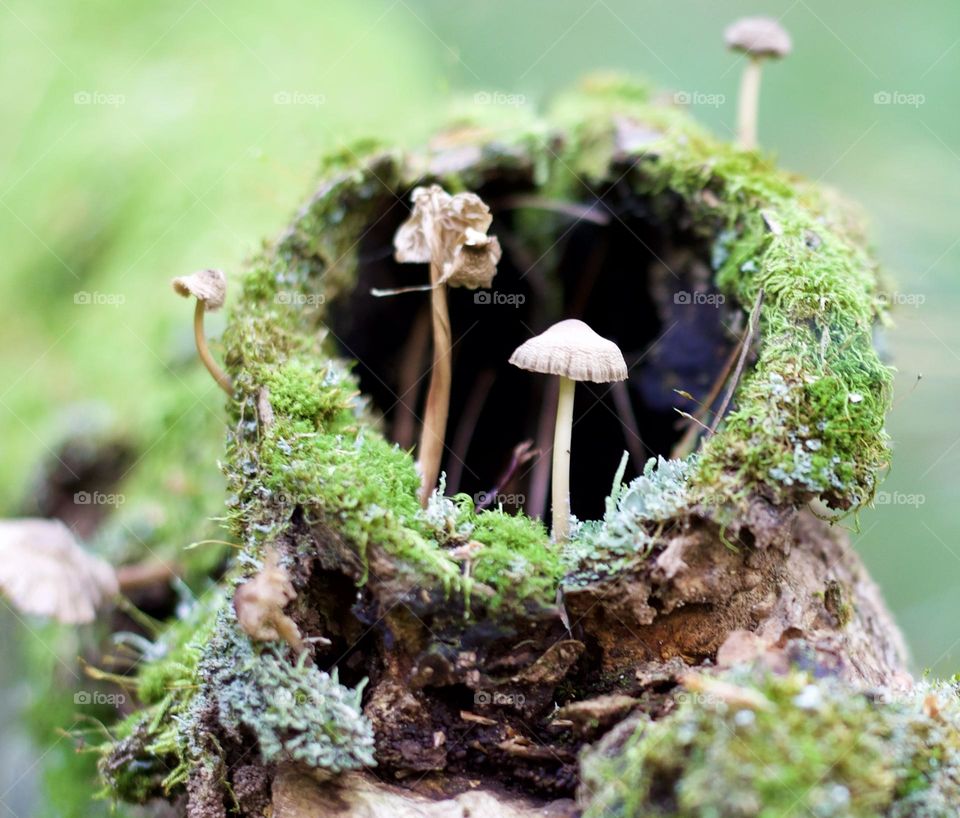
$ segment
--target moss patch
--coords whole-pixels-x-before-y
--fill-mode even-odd
[[[583,765],[586,818],[654,818],[706,818],[710,816],[779,816],[792,812],[846,818],[878,816],[949,816],[960,796],[960,702],[955,686],[926,687],[904,699],[882,703],[832,679],[815,680],[806,673],[795,672],[782,677],[738,673],[723,679],[757,700],[760,706],[750,706],[708,693],[682,693],[676,711],[658,722],[643,723],[612,756],[586,755]]]

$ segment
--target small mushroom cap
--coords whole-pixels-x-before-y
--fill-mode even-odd
[[[204,303],[206,310],[213,311],[220,309],[224,305],[226,294],[226,280],[223,272],[216,269],[204,269],[187,276],[177,277],[172,280],[173,289],[180,295],[186,297],[192,296]]]
[[[463,192],[451,195],[437,185],[414,188],[411,197],[413,207],[410,216],[398,230],[394,239],[396,261],[403,263],[426,263],[432,260],[443,263],[449,260],[458,244],[462,243],[467,230],[471,229],[484,234],[493,222],[488,206],[473,192]],[[434,253],[438,254],[438,258],[431,258]]]
[[[468,227],[464,234],[464,241],[455,249],[452,261],[447,263],[439,283],[474,290],[481,287],[486,288],[490,287],[497,272],[497,266],[503,253],[497,237],[488,235]]]
[[[742,52],[754,57],[766,57],[781,58],[789,55],[792,49],[792,42],[790,36],[777,20],[769,17],[758,16],[743,18],[728,26],[724,33],[726,45],[732,50]]]
[[[81,624],[93,621],[97,609],[118,592],[118,582],[113,567],[84,549],[76,541],[71,531],[59,520],[29,518],[0,521],[0,591],[22,613],[51,617],[66,624]]]
[[[530,339],[517,348],[510,359],[510,363],[524,370],[540,373],[557,375],[577,381],[587,381],[602,383],[626,380],[628,373],[624,358],[618,346],[611,341],[600,336],[581,320],[569,319],[557,323],[541,334]]]

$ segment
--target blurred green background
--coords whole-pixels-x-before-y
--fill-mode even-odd
[[[898,369],[896,407],[889,420],[896,456],[876,508],[864,511],[854,539],[907,635],[917,668],[948,676],[960,669],[960,429],[955,419],[960,395],[960,281],[954,273],[960,257],[956,194],[960,187],[960,6],[953,0],[906,4],[889,0],[746,2],[619,0],[486,0],[470,4],[436,0],[380,0],[327,2],[191,0],[154,4],[114,0],[60,0],[54,5],[0,0],[0,104],[4,113],[0,139],[0,513],[20,508],[34,464],[88,412],[131,434],[166,435],[171,427],[164,390],[190,392],[189,409],[216,430],[222,397],[192,360],[189,306],[169,293],[169,277],[208,265],[235,272],[263,238],[276,234],[311,188],[320,154],[365,133],[407,144],[427,134],[456,97],[469,107],[495,98],[531,111],[586,72],[610,67],[640,74],[691,100],[694,115],[724,136],[732,129],[739,66],[720,43],[723,26],[743,13],[779,16],[795,38],[795,55],[765,71],[760,140],[787,167],[840,188],[868,210],[877,251],[898,286],[897,327],[886,335]],[[7,628],[2,639],[0,730],[7,752],[15,749],[14,713],[32,698],[14,661],[16,643],[43,637]],[[27,763],[0,770],[0,807],[27,815],[31,774]]]

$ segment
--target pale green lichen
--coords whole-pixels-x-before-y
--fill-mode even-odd
[[[359,707],[363,684],[352,690],[339,683],[336,672],[327,674],[308,662],[307,652],[295,658],[286,646],[273,645],[255,646],[237,625],[231,608],[226,608],[219,616],[215,635],[206,648],[198,672],[203,685],[191,708],[191,719],[194,725],[203,725],[206,708],[215,707],[220,725],[227,735],[241,743],[247,729],[256,737],[260,756],[267,762],[294,761],[334,773],[374,765],[372,728]]]
[[[677,709],[659,721],[644,720],[622,746],[587,751],[582,763],[584,818],[713,818],[717,816],[776,816],[794,813],[835,818],[919,817],[942,818],[953,815],[960,800],[960,693],[955,685],[920,685],[915,692],[901,696],[861,693],[835,678],[816,679],[798,670],[781,677],[745,670],[724,675],[724,682],[746,689],[757,705],[706,692],[680,694]]]

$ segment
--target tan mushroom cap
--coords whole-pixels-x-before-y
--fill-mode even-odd
[[[76,541],[71,531],[59,520],[27,518],[0,521],[0,591],[20,612],[54,618],[63,623],[80,624],[94,621],[97,609],[118,593],[118,582],[113,567],[84,549]]]
[[[742,18],[726,28],[724,36],[727,47],[733,50],[742,52],[754,57],[768,57],[781,58],[789,55],[792,49],[792,42],[790,36],[777,20],[769,17],[757,16]]]
[[[517,348],[510,359],[510,363],[524,370],[545,374],[557,375],[577,381],[587,381],[603,383],[625,380],[628,375],[626,363],[618,345],[600,336],[581,320],[568,319],[559,322],[541,334],[530,339]]]
[[[206,310],[213,311],[220,309],[224,305],[226,294],[226,280],[223,272],[216,269],[202,269],[190,275],[174,278],[172,282],[173,289],[180,295],[186,297],[192,296],[204,303]]]

